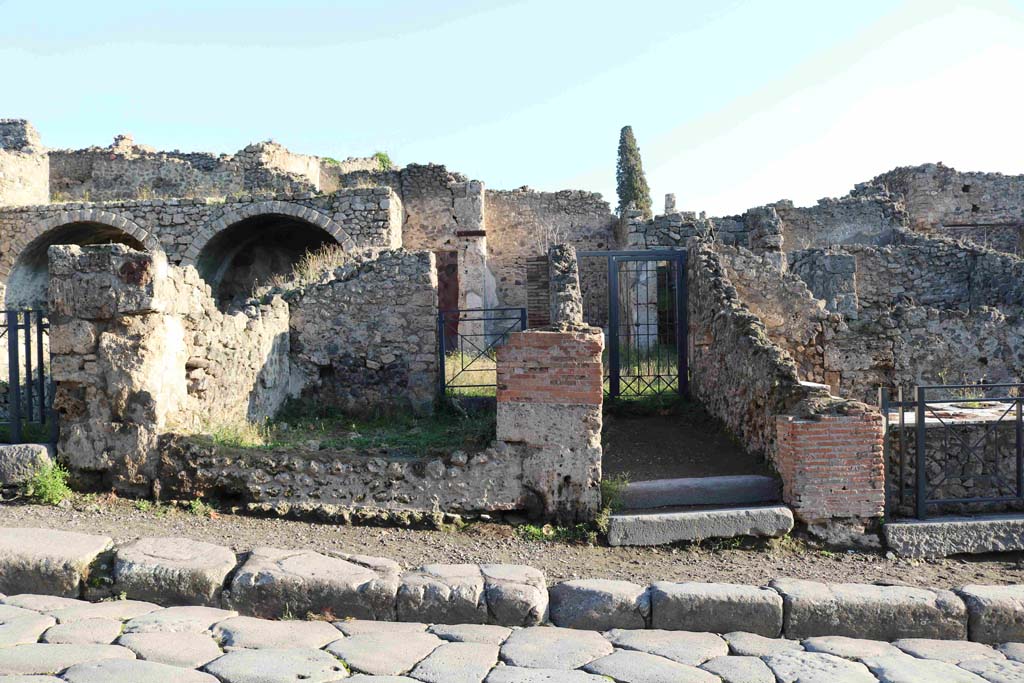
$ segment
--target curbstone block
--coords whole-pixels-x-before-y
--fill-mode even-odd
[[[783,624],[783,599],[777,592],[770,589],[736,584],[688,582],[684,583],[656,582],[651,588],[652,627],[660,629],[727,633],[735,631],[743,631],[773,638],[780,636]]]
[[[623,629],[642,629],[648,627],[651,611],[650,595],[645,587],[626,581],[594,579],[569,581],[557,584],[549,590],[551,622],[559,627],[601,631],[618,628]]]
[[[905,638],[965,639],[967,635],[967,611],[963,601],[951,591],[943,590],[936,591],[911,587],[856,584],[830,584],[798,579],[776,579],[769,584],[782,595],[784,602],[784,616],[783,635],[789,638],[803,638],[827,635],[889,641]]]
[[[82,585],[90,576],[92,566],[101,555],[112,547],[112,539],[106,536],[98,536],[50,529],[28,528],[5,528],[0,536],[0,593],[8,594],[31,593],[42,593],[66,597],[79,597]]]
[[[469,564],[455,565],[433,564],[403,575],[397,594],[397,619],[404,622],[422,622],[434,624],[486,624],[488,616],[484,590],[484,578],[478,566]]]
[[[488,623],[505,626],[534,626],[545,622],[548,618],[549,602],[549,595],[544,574],[533,567],[522,565],[498,564],[487,564],[480,567],[485,583],[484,589],[489,618]]]
[[[966,605],[968,613],[968,631],[970,640],[985,643],[1024,642],[1024,585],[992,586],[968,585],[957,591]]]
[[[222,546],[181,538],[142,538],[117,549],[114,562],[114,587],[132,598],[157,602],[162,605],[188,605],[219,606],[221,593],[226,579],[236,565],[235,553]]]

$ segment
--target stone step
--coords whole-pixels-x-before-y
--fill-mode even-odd
[[[966,516],[941,516],[923,520],[899,520],[887,523],[882,528],[887,545],[900,556],[911,558],[939,558],[953,555],[1019,551],[1024,550],[1024,514],[1018,513]]]
[[[647,509],[682,506],[713,505],[741,506],[780,502],[781,484],[775,477],[761,475],[720,476],[668,479],[634,482],[627,485],[622,493],[621,506],[628,509]]]
[[[611,546],[648,546],[669,544],[681,541],[694,541],[714,538],[753,537],[776,537],[785,535],[793,528],[794,520],[791,510],[785,506],[688,509],[629,510],[612,515],[609,521],[608,541]]]

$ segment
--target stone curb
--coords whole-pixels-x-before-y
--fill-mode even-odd
[[[185,539],[141,539],[115,546],[108,537],[44,529],[0,528],[0,594],[31,593],[93,598],[111,594],[167,605],[194,604],[233,610],[245,616],[277,618],[320,616],[445,624],[488,624],[519,628],[543,624],[586,630],[639,629],[756,633],[765,637],[798,639],[835,635],[886,641],[908,638],[976,641],[981,643],[1024,642],[1024,585],[965,586],[955,591],[888,585],[826,583],[796,579],[776,579],[767,587],[719,583],[661,582],[648,586],[609,580],[573,580],[547,587],[543,573],[523,565],[430,565],[404,572],[391,560],[360,555],[322,554],[307,550],[256,548],[231,562],[234,553],[227,548]]]

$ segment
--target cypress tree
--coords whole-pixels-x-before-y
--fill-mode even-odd
[[[620,215],[632,201],[636,208],[641,211],[644,218],[649,219],[653,216],[650,192],[643,169],[639,150],[631,126],[624,126],[621,131],[618,149],[618,157],[616,170],[617,192],[619,199],[619,209]]]

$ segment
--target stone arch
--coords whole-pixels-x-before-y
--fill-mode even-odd
[[[355,244],[351,237],[327,215],[304,206],[282,201],[266,201],[246,205],[226,212],[203,229],[185,255],[181,264],[194,266],[209,286],[218,302],[223,306],[247,297],[256,285],[269,283],[273,278],[290,273],[305,254],[332,244],[338,244],[346,251],[351,251]]]
[[[12,240],[11,247],[0,258],[0,281],[5,305],[16,307],[41,307],[45,300],[47,277],[46,249],[53,244],[96,244],[114,242],[124,243],[133,248],[159,252],[163,251],[158,239],[133,221],[110,211],[97,208],[56,212],[45,219],[29,223],[27,228]]]
[[[235,209],[227,211],[204,227],[197,235],[192,244],[184,254],[181,265],[186,266],[196,266],[196,260],[211,239],[229,227],[244,220],[262,215],[275,215],[291,217],[319,227],[328,233],[347,251],[354,249],[355,243],[349,234],[335,221],[327,215],[315,209],[290,202],[274,200],[250,203]]]

